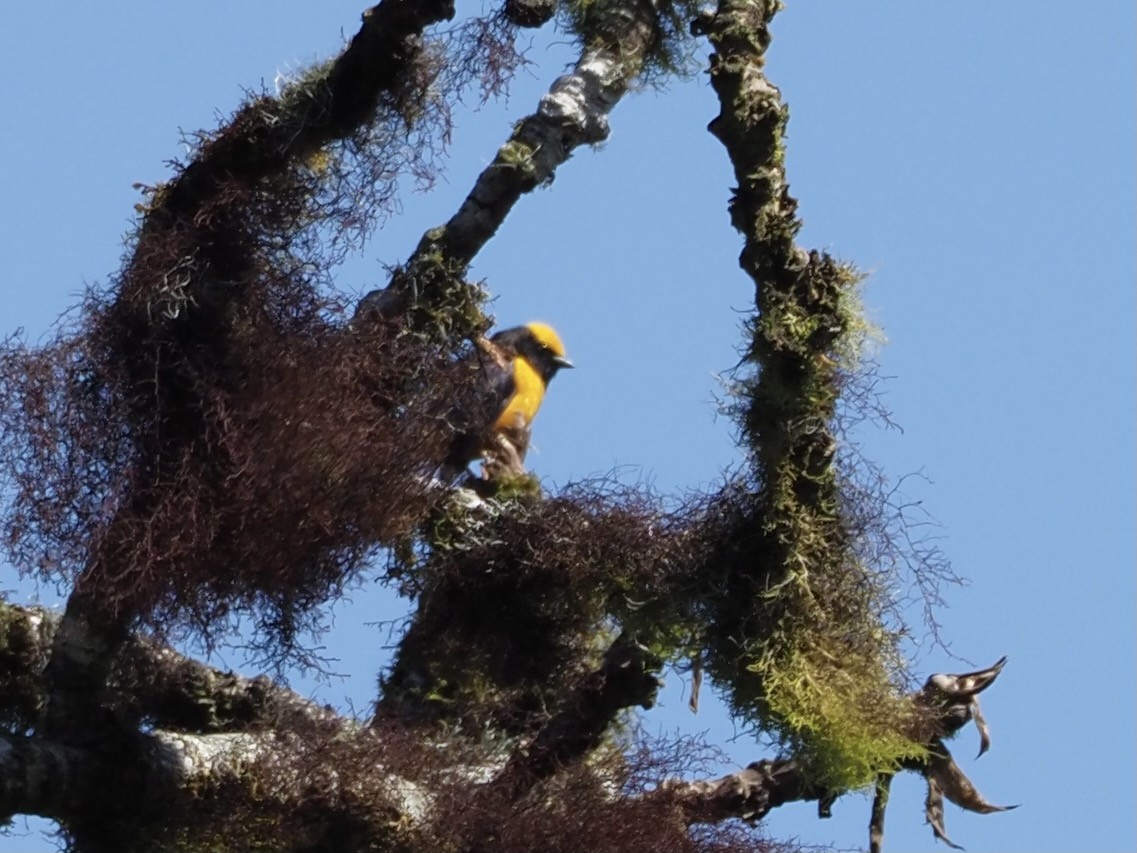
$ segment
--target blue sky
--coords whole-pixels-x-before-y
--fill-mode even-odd
[[[983,702],[995,738],[991,753],[974,763],[977,739],[970,728],[957,741],[957,756],[980,790],[995,802],[1024,804],[1015,812],[979,818],[948,806],[948,832],[972,851],[1117,851],[1135,847],[1135,474],[1134,9],[1131,4],[1009,0],[995,4],[925,4],[899,0],[793,2],[776,20],[768,73],[790,103],[788,173],[805,222],[801,243],[830,251],[872,273],[865,300],[890,341],[880,355],[887,403],[903,432],[864,433],[865,450],[894,476],[923,472],[908,491],[939,521],[940,544],[969,585],[950,589],[939,620],[954,653],[982,666],[1008,653],[1008,669]],[[716,417],[717,373],[731,368],[752,286],[735,264],[741,244],[724,210],[732,180],[724,149],[704,129],[718,105],[702,75],[665,93],[639,92],[616,108],[611,141],[566,163],[552,186],[523,199],[473,268],[497,297],[493,310],[505,326],[540,318],[558,326],[579,369],[558,378],[538,422],[530,464],[551,486],[611,470],[671,493],[712,484],[738,460],[729,421]],[[177,131],[210,127],[236,107],[243,92],[334,51],[356,27],[362,4],[333,0],[195,4],[193,10],[126,0],[113,4],[15,4],[0,31],[0,207],[3,224],[0,307],[4,333],[19,327],[38,338],[88,283],[104,280],[119,264],[139,181],[153,183],[168,174],[164,162],[183,153]],[[445,221],[507,133],[572,56],[564,39],[540,39],[508,100],[459,112],[446,177],[429,197],[406,189],[403,212],[339,271],[341,288],[362,291],[384,280],[382,264],[404,260],[424,229]],[[371,583],[338,609],[326,650],[345,679],[295,684],[329,702],[366,707],[389,638],[371,623],[402,613],[402,604]],[[767,822],[772,834],[852,849],[866,846],[869,800],[850,795],[822,822],[809,804],[779,808]],[[768,754],[708,702],[695,718],[686,711],[679,677],[670,676],[662,707],[646,718],[652,729],[703,731],[743,764]],[[905,852],[937,849],[923,818],[921,780],[902,777],[894,787],[885,848]],[[0,838],[0,851],[53,849],[32,821],[25,837]],[[969,667],[931,648],[918,663],[921,674]],[[23,601],[35,593],[0,564],[0,587]]]

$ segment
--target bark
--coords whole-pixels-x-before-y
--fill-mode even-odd
[[[376,733],[357,726],[321,764],[313,763],[312,744],[296,736],[274,732],[198,734],[158,731],[136,737],[131,749],[109,760],[104,750],[0,734],[0,815],[29,814],[57,820],[87,849],[182,849],[176,836],[221,837],[231,832],[234,815],[286,821],[285,814],[304,813],[309,824],[332,827],[341,815],[355,812],[373,840],[395,837],[404,825],[419,825],[429,816],[430,792],[376,765],[360,775],[334,761],[348,754],[345,745],[372,752],[382,751]],[[218,819],[216,828],[194,817],[211,815]]]
[[[108,685],[115,695],[115,705],[128,707],[132,716],[164,729],[202,733],[262,728],[288,721],[304,720],[321,725],[340,720],[332,708],[313,703],[264,676],[250,678],[211,667],[144,636],[132,635],[121,651],[120,659],[108,678]],[[45,672],[63,616],[58,612],[36,607],[23,608],[0,603],[0,691],[4,696],[7,722],[19,731],[33,726],[36,712],[46,698]],[[97,639],[89,636],[86,641],[97,647]]]
[[[869,826],[870,834],[870,853],[882,853],[885,825],[885,817],[889,796],[892,776],[883,776],[876,782]]]
[[[743,422],[758,475],[764,482],[765,503],[773,507],[764,527],[779,531],[794,547],[815,537],[823,542],[817,560],[838,558],[845,547],[837,532],[809,538],[798,527],[832,532],[839,501],[833,461],[836,445],[832,423],[839,392],[836,364],[828,357],[830,348],[845,330],[834,308],[841,285],[837,267],[824,256],[799,248],[793,241],[801,226],[784,170],[784,129],[789,115],[778,90],[764,75],[765,52],[770,42],[769,23],[781,4],[748,0],[721,0],[717,13],[696,23],[707,34],[715,50],[710,63],[710,80],[722,109],[708,127],[727,149],[738,182],[729,206],[732,223],[745,240],[739,264],[754,282],[757,317],[749,359],[760,367]],[[813,331],[803,335],[793,324],[794,318],[810,318]],[[796,512],[777,510],[781,503],[796,508]]]
[[[655,11],[646,0],[628,3],[598,0],[588,14],[588,30],[582,33],[585,47],[573,71],[557,79],[542,99],[535,113],[523,120],[489,166],[482,172],[464,203],[444,226],[426,233],[414,257],[440,252],[447,261],[465,267],[497,230],[520,196],[551,180],[557,167],[567,160],[578,146],[604,141],[609,135],[608,115],[643,68],[645,55],[658,37]]]
[[[0,733],[0,819],[19,814],[36,815],[64,822],[73,817],[76,806],[85,800],[90,790],[97,787],[96,763],[93,757],[85,750],[37,738],[22,737]]]
[[[828,794],[825,790],[810,783],[795,760],[789,759],[771,761],[763,759],[741,770],[713,780],[668,783],[661,790],[679,803],[687,823],[716,823],[733,817],[754,823],[761,820],[770,810],[788,802],[804,800],[820,800]]]

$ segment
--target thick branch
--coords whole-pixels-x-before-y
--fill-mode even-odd
[[[589,12],[583,52],[572,73],[559,77],[541,100],[537,112],[523,120],[489,166],[481,173],[467,199],[446,225],[425,235],[414,256],[441,251],[447,261],[466,266],[495,232],[521,195],[552,179],[555,170],[581,145],[601,142],[609,135],[608,115],[643,67],[645,54],[657,38],[655,11],[646,0],[630,2],[596,2]]]
[[[159,728],[204,733],[263,728],[286,721],[304,720],[311,724],[347,723],[330,708],[315,704],[262,676],[250,678],[217,669],[187,657],[146,637],[132,636],[109,680],[111,702]],[[44,699],[44,671],[62,618],[60,612],[0,603],[0,691],[5,696],[1,719],[17,731],[31,726]]]
[[[223,184],[235,179],[252,183],[283,169],[289,161],[307,156],[334,139],[342,139],[372,119],[382,94],[396,90],[421,52],[421,32],[429,25],[454,17],[454,0],[386,0],[363,12],[363,24],[345,51],[335,60],[321,84],[305,94],[304,103],[271,105],[266,98],[249,105],[229,123],[229,128],[239,128],[239,132],[224,132],[166,189],[161,206],[151,213],[176,216],[191,215]]]
[[[83,801],[96,783],[95,764],[87,751],[52,742],[0,733],[0,823],[15,814],[30,814],[58,820],[67,818],[76,804]]]
[[[202,288],[220,282],[226,286],[209,288],[214,310],[242,297],[257,260],[249,244],[246,225],[255,197],[252,188],[334,139],[343,138],[372,119],[382,94],[397,94],[420,55],[422,28],[453,16],[453,0],[386,0],[364,13],[362,27],[349,46],[313,84],[294,86],[279,99],[259,98],[246,105],[174,180],[154,194],[133,257],[124,271],[120,291],[106,321],[120,330],[110,336],[122,351],[109,357],[119,384],[131,390],[174,380],[157,374],[156,364],[169,359],[169,342],[156,335],[152,362],[133,349],[139,336],[154,335],[149,302],[127,298],[134,291],[154,292],[160,287],[154,276],[184,269],[184,299],[206,301]],[[96,737],[107,716],[99,711],[105,686],[133,616],[100,590],[106,578],[132,569],[113,551],[93,554],[71,593],[47,672],[48,696],[40,729],[53,737]],[[225,311],[198,311],[197,326],[180,330],[223,352],[226,338]],[[186,447],[179,445],[176,428],[162,440],[172,445],[151,451],[138,467],[147,472],[161,459],[180,458]],[[199,440],[205,429],[184,411],[170,422],[183,424],[185,445]],[[146,510],[148,497],[136,495],[123,502],[124,525]],[[153,434],[134,436],[144,458]],[[169,320],[177,317],[182,307],[166,308]]]
[[[360,729],[349,741],[310,743],[293,736],[269,733],[196,735],[159,731],[135,738],[131,749],[116,759],[99,750],[74,747],[34,738],[21,738],[0,733],[0,818],[23,813],[55,819],[83,838],[99,839],[96,849],[150,849],[167,846],[153,841],[170,832],[184,835],[193,850],[193,833],[220,840],[237,829],[224,823],[255,815],[287,825],[290,815],[302,815],[306,829],[334,826],[340,814],[354,813],[375,837],[399,830],[401,821],[419,821],[425,816],[430,797],[415,784],[369,762],[362,762],[358,772],[343,762],[355,747],[379,756],[383,747],[375,733]]]
[[[737,180],[729,206],[732,223],[745,240],[739,264],[755,285],[755,313],[751,319],[737,412],[751,463],[751,497],[710,563],[725,566],[715,591],[707,635],[707,669],[718,682],[730,685],[732,705],[753,719],[761,719],[807,751],[842,756],[827,768],[833,788],[867,782],[899,760],[910,746],[899,739],[888,745],[875,737],[881,727],[900,730],[909,708],[887,685],[895,674],[896,638],[875,616],[892,593],[860,556],[851,505],[855,503],[838,473],[835,423],[840,396],[848,373],[855,368],[863,324],[856,310],[857,273],[823,253],[805,251],[794,242],[801,225],[786,177],[784,135],[789,112],[764,72],[770,22],[782,4],[776,0],[720,0],[715,11],[699,17],[692,29],[707,35],[714,50],[709,73],[721,110],[708,127],[726,148]],[[881,745],[880,753],[864,762],[854,744],[870,740]]]
[[[195,826],[195,815],[227,815],[236,822],[254,815],[285,822],[294,814],[330,833],[341,815],[355,814],[370,835],[425,828],[433,818],[435,802],[425,788],[389,769],[391,760],[408,762],[397,733],[381,728],[344,727],[327,717],[310,717],[269,731],[202,735],[165,731],[131,737],[120,751],[78,748],[38,739],[0,734],[0,812],[43,815],[94,833],[122,818],[121,810],[134,815],[140,833],[159,833],[172,820]],[[473,766],[465,750],[446,774],[469,780],[471,793],[499,804],[525,794],[533,786],[594,749],[598,737],[622,708],[649,702],[657,685],[639,648],[629,643],[616,642],[597,671],[586,677],[527,749],[518,753],[497,773],[491,765]],[[648,797],[677,808],[685,824],[713,823],[735,818],[755,822],[785,802],[826,799],[832,793],[812,782],[795,759],[761,760],[742,770],[714,780],[665,782]],[[979,692],[995,681],[1002,663],[978,673],[933,676],[914,699],[937,708],[937,731],[957,731]],[[942,834],[942,798],[983,813],[1001,809],[984,801],[955,766],[938,736],[931,739],[929,761],[909,768],[929,777],[929,809],[937,834]],[[878,799],[873,811],[873,845],[880,848],[885,804]],[[150,655],[160,670],[167,654]],[[481,789],[475,780],[494,777]],[[177,667],[193,666],[183,659],[174,662]],[[438,743],[429,752],[440,757]]]
[[[710,77],[723,109],[708,127],[727,149],[738,183],[730,203],[731,222],[746,240],[739,263],[755,283],[757,312],[748,359],[760,369],[743,417],[746,436],[769,509],[761,527],[775,532],[786,548],[812,560],[835,560],[843,549],[839,527],[833,524],[839,503],[833,460],[836,445],[831,424],[839,391],[836,364],[829,356],[846,323],[838,310],[841,276],[828,259],[795,246],[794,237],[801,226],[785,175],[783,136],[788,114],[777,90],[762,73],[769,39],[768,25],[780,3],[722,0],[716,13],[704,25],[716,52],[711,57]],[[820,553],[808,553],[805,544],[816,539]],[[780,562],[789,563],[795,558],[788,554]]]
[[[340,716],[329,706],[318,705],[279,685],[264,675],[248,678],[233,672],[216,669],[145,638],[136,638],[125,651],[116,687],[126,691],[139,714],[161,728],[204,733],[263,728],[303,720],[310,724],[350,726],[350,720]]]
[[[762,819],[772,809],[789,802],[803,800],[819,800],[826,796],[826,790],[809,782],[798,763],[792,759],[771,761],[763,759],[740,771],[712,780],[688,781],[673,781],[661,787],[660,794],[673,799],[681,809],[686,823],[714,823],[733,818],[754,822]]]

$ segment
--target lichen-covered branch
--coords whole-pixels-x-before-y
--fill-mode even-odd
[[[789,112],[764,70],[770,23],[781,4],[773,0],[721,0],[713,13],[704,13],[692,27],[711,42],[710,79],[722,107],[708,128],[726,147],[737,183],[729,205],[731,222],[745,240],[739,263],[755,285],[755,306],[736,409],[751,464],[750,497],[740,501],[708,559],[708,595],[713,603],[707,634],[707,672],[727,688],[736,711],[778,735],[833,792],[863,785],[922,750],[908,733],[916,722],[913,706],[899,692],[904,676],[896,633],[880,620],[891,594],[872,566],[861,562],[837,464],[836,416],[839,398],[849,374],[859,368],[858,352],[866,326],[857,309],[857,271],[823,253],[808,252],[794,243],[801,225],[785,172],[784,134]]]
[[[115,687],[133,699],[133,708],[138,715],[161,728],[199,733],[206,733],[263,729],[291,721],[304,720],[313,725],[346,724],[331,707],[317,704],[282,686],[263,675],[250,678],[211,667],[146,638],[139,638],[126,646]]]
[[[313,725],[344,725],[333,709],[312,702],[264,676],[250,678],[211,667],[144,636],[132,635],[125,645],[107,683],[115,705],[130,712],[129,716],[161,729],[201,733],[256,730],[301,720]],[[58,611],[0,603],[0,695],[4,696],[0,720],[8,730],[23,731],[32,728],[45,698],[44,674],[63,615]]]
[[[552,716],[566,710],[574,697],[596,689],[606,698],[592,709],[599,712],[622,692],[617,686],[646,687],[641,669],[616,663],[639,658],[634,645],[616,644],[607,663],[601,660],[605,633],[613,623],[650,649],[645,658],[669,654],[655,635],[671,628],[658,625],[682,606],[673,602],[671,574],[691,565],[684,558],[691,512],[667,513],[658,502],[635,490],[580,484],[553,498],[500,500],[471,509],[456,503],[431,526],[431,552],[402,570],[419,598],[414,620],[400,640],[389,675],[383,681],[379,713],[447,721],[466,730],[491,729],[506,736],[536,737]]]
[[[628,2],[597,1],[589,4],[581,37],[585,48],[573,71],[556,79],[534,114],[522,120],[490,165],[479,175],[471,192],[456,213],[445,225],[426,234],[416,252],[416,256],[440,252],[450,262],[467,265],[496,231],[521,195],[550,180],[557,169],[579,146],[604,141],[609,135],[608,115],[642,69],[646,55],[658,36],[655,10],[647,0]]]
[[[129,748],[113,756],[93,747],[74,747],[38,738],[24,738],[0,733],[0,817],[24,813],[58,820],[85,850],[200,850],[210,839],[227,849],[292,849],[297,840],[333,836],[347,814],[374,846],[424,817],[431,798],[422,788],[378,764],[386,749],[376,733],[357,728],[350,738],[301,737],[284,733],[208,734],[159,731],[133,738]],[[267,834],[266,823],[278,828]]]
[[[234,179],[252,184],[286,167],[289,162],[305,158],[332,140],[344,138],[372,119],[382,96],[408,86],[405,76],[417,60],[422,48],[421,32],[430,25],[454,17],[454,0],[385,0],[363,12],[362,26],[343,53],[305,81],[294,85],[281,99],[260,98],[247,105],[176,179],[163,188],[156,203],[150,206],[147,227],[169,223],[171,218],[193,216],[209,199]]]
[[[540,102],[536,112],[519,122],[490,165],[480,174],[467,198],[447,223],[426,232],[412,256],[392,281],[387,300],[368,294],[357,313],[363,315],[382,302],[384,312],[406,311],[408,304],[435,309],[417,322],[439,325],[461,337],[479,326],[482,320],[473,294],[460,298],[462,276],[475,255],[496,232],[521,196],[552,180],[556,170],[581,145],[602,142],[609,134],[608,115],[642,70],[647,56],[659,37],[658,15],[650,0],[596,0],[585,5],[580,35],[584,50],[572,71],[558,78]],[[439,307],[445,307],[448,317],[437,316]]]
[[[266,682],[219,672],[150,641],[133,637],[110,687],[116,707],[134,706],[150,721],[144,730],[118,732],[113,743],[66,744],[37,735],[0,734],[0,815],[33,814],[58,820],[78,838],[99,838],[113,826],[120,847],[196,849],[212,838],[225,838],[231,850],[248,831],[250,843],[266,822],[279,830],[266,845],[274,850],[296,831],[312,840],[337,838],[348,819],[358,839],[342,849],[371,849],[378,839],[458,832],[464,844],[475,846],[498,830],[478,818],[467,828],[437,825],[463,812],[495,814],[504,802],[528,802],[528,792],[565,774],[594,772],[585,765],[624,708],[651,704],[657,685],[652,657],[630,639],[616,639],[595,671],[582,676],[532,738],[519,739],[505,755],[501,743],[479,746],[462,737],[442,736],[422,741],[420,732],[387,719],[367,728]],[[828,800],[831,794],[797,758],[764,760],[715,780],[658,779],[652,791],[626,805],[655,803],[662,811],[653,821],[676,815],[682,825],[717,823],[737,817],[755,823],[779,805],[796,800]],[[942,799],[981,813],[1002,810],[983,800],[952,760],[943,741],[976,718],[977,694],[996,681],[1004,662],[979,672],[932,676],[912,700],[929,709],[929,759],[906,766],[929,780],[929,818],[938,837],[943,837]],[[0,686],[8,696],[16,685],[37,685],[58,613],[6,604],[0,612]],[[878,798],[873,815],[873,844],[880,846],[885,805]],[[34,705],[35,686],[17,689]],[[614,804],[618,786],[603,795]],[[981,742],[989,745],[989,734],[981,727]]]
[[[765,817],[771,810],[788,802],[820,799],[826,795],[826,790],[810,781],[798,763],[792,759],[772,760],[763,759],[749,765],[744,769],[713,780],[673,781],[661,787],[661,794],[674,800],[682,810],[684,820],[691,824],[702,823],[714,823],[735,818],[755,823]]]

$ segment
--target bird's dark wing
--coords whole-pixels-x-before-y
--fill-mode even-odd
[[[443,476],[451,478],[461,473],[472,460],[480,456],[495,422],[515,391],[511,354],[505,352],[488,342],[481,342],[468,357],[461,360],[455,367],[467,373],[461,382],[462,391],[450,409],[447,420],[456,433],[443,468]]]

